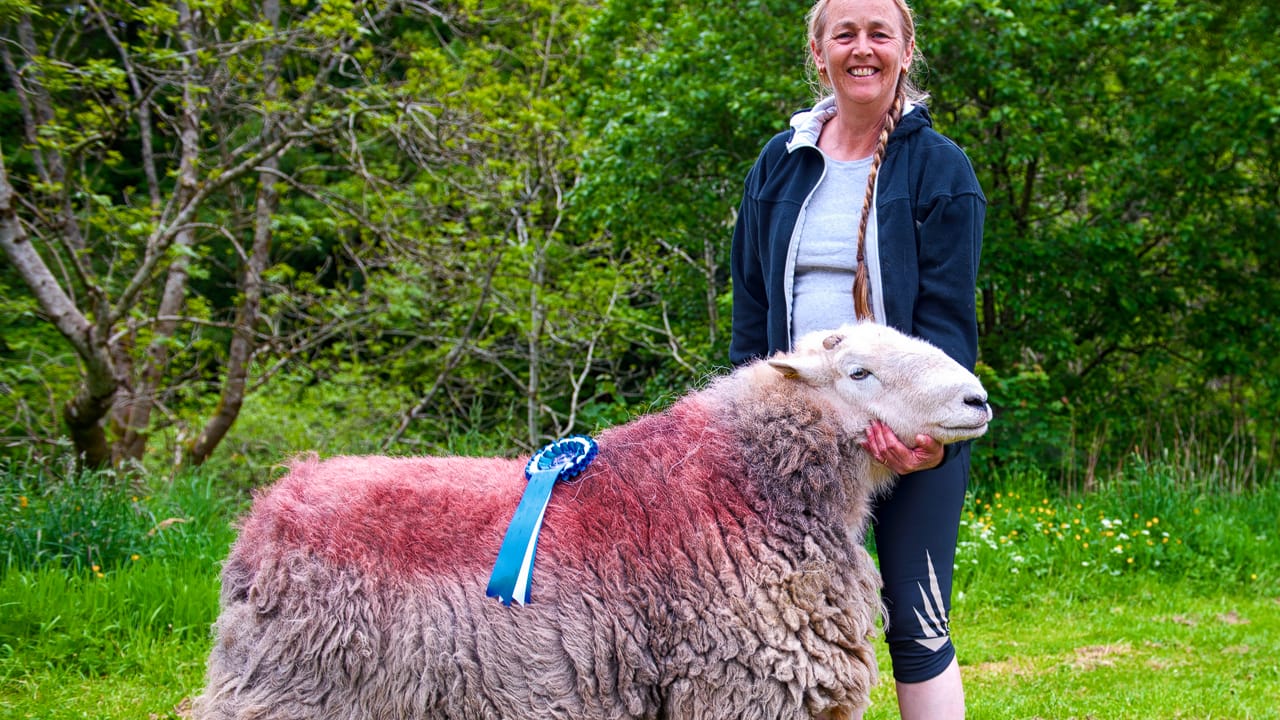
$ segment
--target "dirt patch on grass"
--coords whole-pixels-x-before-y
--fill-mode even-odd
[[[1243,617],[1233,610],[1226,613],[1220,614],[1216,617],[1218,621],[1228,625],[1244,625],[1252,623],[1248,618]]]
[[[1075,656],[1071,664],[1077,669],[1088,670],[1102,666],[1113,666],[1118,658],[1130,655],[1133,651],[1132,646],[1126,642],[1115,644],[1099,645],[1076,648],[1074,652]]]
[[[964,674],[985,677],[1030,677],[1040,674],[1044,670],[1035,666],[1031,658],[1021,657],[1014,657],[1001,660],[975,664],[964,668]]]

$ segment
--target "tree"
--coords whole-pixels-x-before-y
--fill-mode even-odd
[[[99,2],[8,6],[0,54],[18,113],[3,141],[6,163],[0,166],[0,245],[46,317],[74,349],[82,370],[79,386],[62,413],[76,452],[94,466],[141,456],[157,410],[178,422],[176,402],[203,409],[208,418],[185,439],[184,456],[196,464],[207,459],[238,415],[255,365],[308,353],[358,315],[363,271],[382,262],[398,233],[383,204],[414,172],[392,138],[414,119],[413,99],[397,93],[404,60],[387,41],[405,12],[436,18],[430,5],[394,2],[371,6],[342,0],[308,5],[230,1],[192,5],[104,0]],[[197,384],[220,384],[214,407],[184,399]]]
[[[643,371],[626,367],[631,267],[617,258],[610,245],[579,226],[569,201],[580,175],[575,149],[581,132],[572,115],[580,90],[578,43],[592,3],[523,2],[460,9],[440,47],[423,51],[423,95],[445,99],[439,113],[460,117],[448,142],[467,151],[443,161],[418,196],[419,211],[437,218],[422,225],[413,261],[388,278],[381,291],[395,310],[380,329],[389,337],[387,368],[394,381],[416,393],[382,446],[448,445],[450,433],[505,437],[502,448],[533,448],[547,439],[589,429],[603,411],[620,403],[619,391]]]
[[[727,362],[729,307],[728,259],[734,212],[740,200],[743,178],[768,137],[782,129],[788,116],[812,98],[804,76],[804,5],[770,1],[636,4],[607,2],[586,32],[588,90],[582,108],[585,132],[583,182],[573,199],[584,221],[604,234],[645,270],[637,277],[654,332],[653,345],[670,347],[672,372],[702,372]]]
[[[1277,356],[1275,262],[1277,159],[1275,144],[1263,140],[1277,122],[1270,98],[1280,85],[1271,56],[1276,9],[1265,3],[1173,2],[1112,4],[987,0],[977,3],[944,2],[921,8],[938,124],[969,151],[990,200],[980,296],[983,360],[1005,379],[1028,377],[1027,393],[1008,398],[1011,437],[1022,437],[1023,456],[1045,464],[1064,448],[1075,416],[1112,460],[1182,421],[1221,441],[1235,434],[1265,448],[1276,439],[1269,420],[1280,404],[1274,381]],[[1023,433],[1053,417],[1056,428],[1038,434],[1038,449]]]

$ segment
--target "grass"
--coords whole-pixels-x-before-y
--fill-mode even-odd
[[[176,708],[200,686],[209,645],[209,629],[217,610],[219,564],[234,536],[230,522],[242,504],[219,489],[213,473],[186,473],[152,494],[144,482],[108,473],[76,473],[61,469],[0,467],[0,645],[0,718],[177,718]]]
[[[967,597],[953,609],[952,622],[964,677],[970,718],[1080,718],[1280,718],[1280,601],[1275,597],[1233,592],[1208,592],[1182,580],[1166,584],[1157,578],[1130,578],[1085,598],[1045,591],[1015,605],[986,606]],[[882,683],[875,691],[870,720],[897,718],[891,682]],[[887,656],[881,648],[881,662],[888,664]]]
[[[1090,495],[1063,495],[1034,474],[1013,474],[975,487],[966,506],[956,567],[957,593],[952,619],[972,718],[1108,719],[1143,718],[1280,718],[1280,485],[1273,483],[1246,493],[1222,493],[1190,485],[1160,466],[1143,466],[1107,482]],[[228,497],[209,473],[188,473],[153,490],[129,479],[0,466],[0,718],[177,718],[200,686],[217,606],[218,564],[233,537],[230,521],[243,507],[242,497]],[[887,657],[879,647],[885,680],[875,691],[871,720],[897,717]]]
[[[199,687],[208,646],[209,626],[216,612],[218,588],[215,567],[208,563],[174,560],[122,568],[100,577],[93,573],[71,573],[58,569],[8,572],[0,586],[0,605],[5,612],[0,631],[0,718],[163,718]]]

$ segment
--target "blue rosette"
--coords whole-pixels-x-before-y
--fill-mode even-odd
[[[525,469],[528,484],[510,522],[487,586],[486,596],[498,598],[504,605],[510,605],[513,600],[522,604],[529,603],[533,565],[538,537],[547,505],[556,482],[571,479],[584,471],[597,454],[598,448],[594,440],[584,435],[573,435],[547,445],[531,457]]]

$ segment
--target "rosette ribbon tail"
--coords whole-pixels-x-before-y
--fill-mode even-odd
[[[510,522],[491,575],[486,593],[490,597],[495,597],[508,606],[514,600],[524,605],[529,602],[534,557],[542,520],[554,486],[560,474],[559,467],[549,470],[537,472],[531,475],[525,492]]]
[[[597,444],[588,436],[574,435],[550,444],[531,457],[525,469],[528,483],[507,529],[486,589],[487,596],[497,598],[508,607],[513,600],[522,604],[529,604],[534,560],[540,530],[553,488],[558,481],[570,479],[583,472],[597,454]]]

